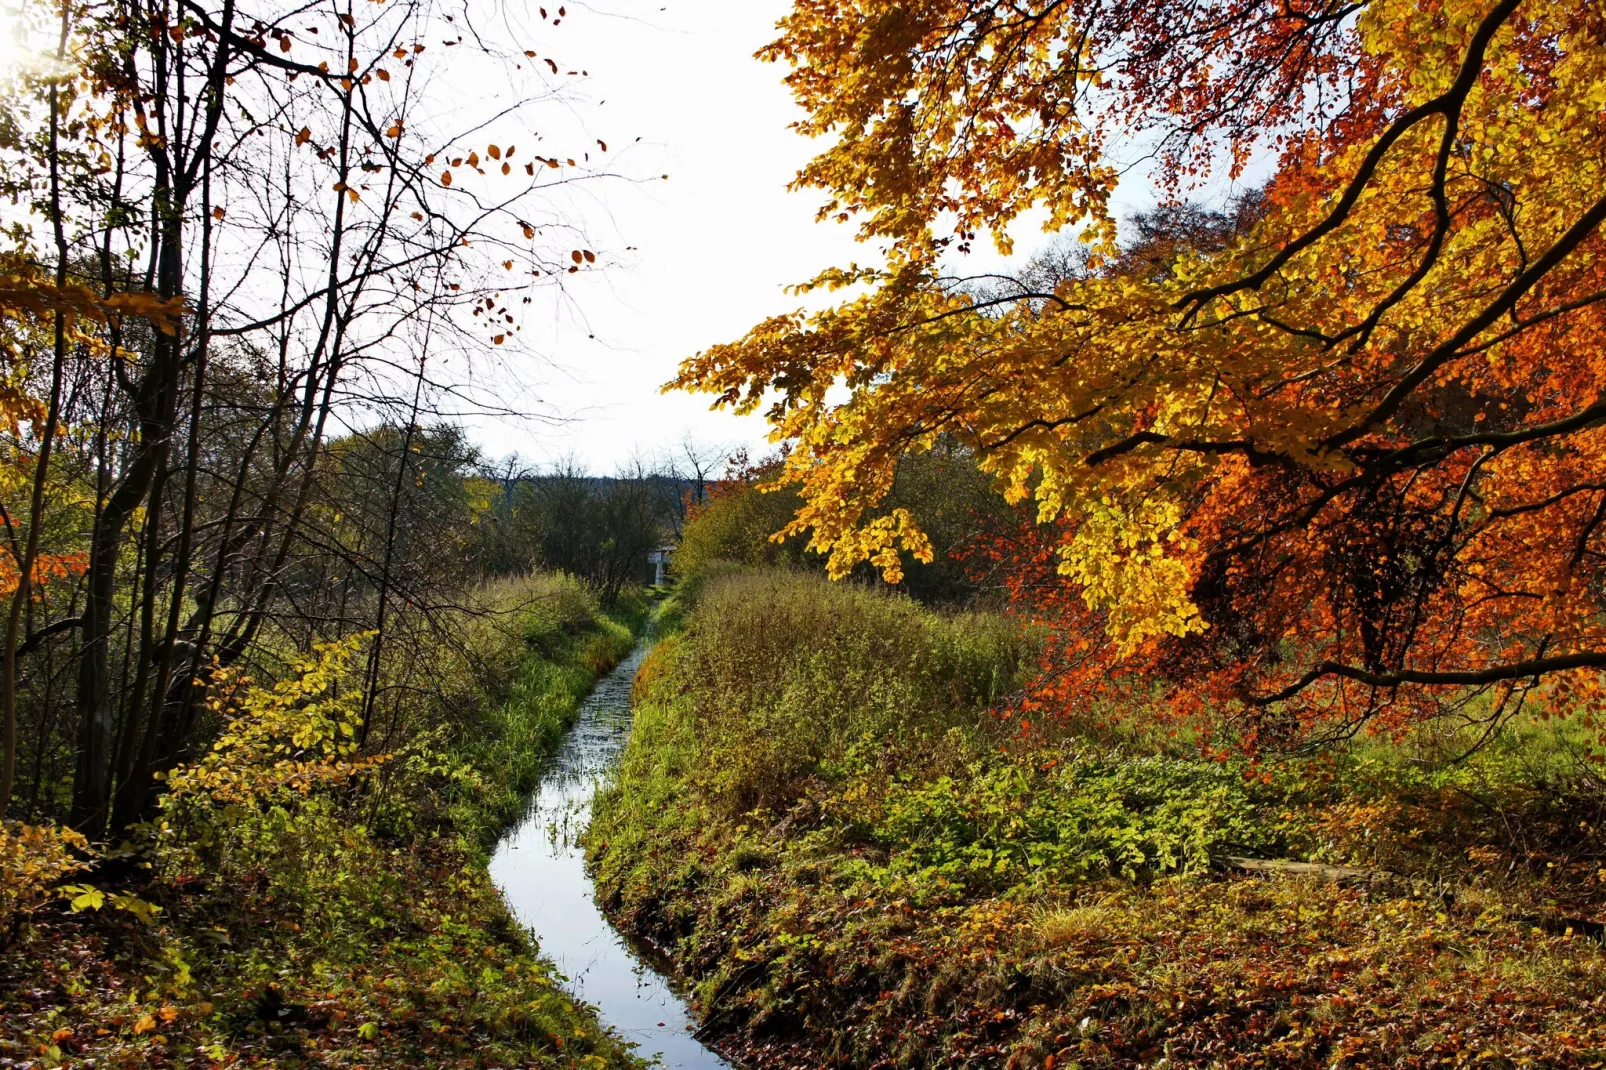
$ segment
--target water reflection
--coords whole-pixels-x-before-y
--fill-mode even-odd
[[[615,766],[628,738],[631,722],[630,696],[633,677],[647,651],[645,643],[597,685],[580,709],[579,718],[546,768],[525,819],[500,842],[490,864],[491,875],[518,920],[534,930],[542,952],[559,966],[571,994],[598,1007],[602,1021],[639,1047],[639,1054],[660,1057],[664,1066],[677,1069],[731,1066],[690,1035],[694,1022],[663,976],[641,959],[598,910],[577,839],[586,824],[598,781]]]

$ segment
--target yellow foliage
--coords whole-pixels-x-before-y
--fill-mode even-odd
[[[304,796],[319,786],[341,783],[376,767],[383,757],[358,759],[356,738],[361,715],[359,692],[341,689],[342,676],[367,635],[362,633],[341,641],[314,644],[311,657],[295,665],[293,674],[271,687],[252,686],[221,671],[214,677],[211,709],[227,718],[226,726],[206,756],[196,763],[177,767],[168,775],[169,797],[174,800],[199,797],[223,804],[246,804],[288,792]]]
[[[792,445],[781,480],[797,483],[804,503],[785,534],[806,533],[838,577],[867,560],[897,579],[898,549],[925,549],[916,517],[877,515],[900,457],[949,438],[970,450],[1011,501],[1036,498],[1038,519],[1077,532],[1061,563],[1124,653],[1154,637],[1202,630],[1193,595],[1202,561],[1222,547],[1259,546],[1246,532],[1261,519],[1272,533],[1308,530],[1311,561],[1330,561],[1317,523],[1359,501],[1326,488],[1385,484],[1399,472],[1430,471],[1454,493],[1467,469],[1470,501],[1582,501],[1603,444],[1593,403],[1606,387],[1600,342],[1606,245],[1597,235],[1606,206],[1606,56],[1599,13],[1579,3],[1374,0],[1321,61],[1354,92],[1343,119],[1317,116],[1295,91],[1265,103],[1283,109],[1265,129],[1231,125],[1255,90],[1226,64],[1270,63],[1305,47],[1304,26],[1265,7],[1269,38],[1236,52],[1228,34],[1194,48],[1191,6],[1154,0],[1123,8],[1143,25],[1105,26],[1103,5],[1050,5],[1034,17],[993,19],[964,0],[822,0],[797,6],[767,56],[794,64],[788,82],[808,114],[799,127],[834,140],[798,178],[829,193],[824,215],[858,218],[862,236],[887,242],[886,267],[827,271],[803,290],[862,286],[862,294],[823,311],[781,314],[686,361],[669,387],[707,392],[738,413],[765,409],[775,441]],[[1171,124],[1209,142],[1216,123],[1227,125],[1239,166],[1253,145],[1277,144],[1280,166],[1253,214],[1224,239],[1129,263],[1115,246],[1108,148]],[[1048,229],[1080,228],[1090,260],[1048,292],[991,299],[953,276],[953,252],[1007,225],[1031,208],[1047,212]],[[1606,634],[1594,602],[1522,626],[1531,646]],[[1163,179],[1177,192],[1206,165],[1182,155]],[[1130,65],[1102,105],[1089,108],[1079,94]],[[1529,574],[1576,568],[1584,552],[1530,565],[1504,554]],[[1565,469],[1558,452],[1519,445],[1562,441],[1584,475]],[[1158,41],[1140,62],[1123,53],[1133,34]],[[1489,586],[1526,592],[1527,573]],[[1331,622],[1298,622],[1311,635]]]
[[[32,826],[15,822],[0,823],[0,924],[6,923],[20,914],[24,915],[52,896],[56,887],[64,878],[87,868],[88,845],[84,837],[74,830],[50,825]]]

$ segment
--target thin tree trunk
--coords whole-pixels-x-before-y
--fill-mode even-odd
[[[17,749],[17,651],[23,608],[31,598],[44,510],[44,498],[52,450],[60,414],[63,375],[67,350],[66,313],[58,308],[55,314],[50,395],[35,466],[26,539],[16,587],[12,597],[0,663],[0,708],[3,712],[3,728],[0,733],[0,817],[9,808],[14,783]],[[62,210],[59,151],[60,105],[58,84],[52,83],[50,91],[50,164],[52,225],[57,254],[56,283],[58,289],[65,287],[68,267],[65,231]],[[69,9],[63,4],[57,58],[64,56],[69,26]]]

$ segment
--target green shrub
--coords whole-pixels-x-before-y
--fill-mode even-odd
[[[1168,872],[1201,872],[1223,853],[1263,854],[1281,847],[1278,829],[1267,821],[1261,804],[1241,770],[1210,762],[1162,757],[1134,758],[1111,752],[1000,757],[996,752],[976,755],[958,776],[941,775],[931,780],[897,779],[884,801],[885,813],[872,835],[891,852],[894,871],[959,879],[985,878],[1006,887],[1022,883],[1068,883],[1108,877],[1149,878]]]

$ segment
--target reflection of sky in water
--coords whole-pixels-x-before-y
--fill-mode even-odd
[[[579,719],[548,764],[525,819],[498,845],[490,865],[491,874],[517,919],[534,930],[542,953],[556,964],[574,995],[599,1007],[601,1020],[638,1047],[641,1056],[660,1055],[668,1068],[705,1068],[730,1066],[691,1036],[692,1019],[662,976],[642,961],[607,921],[593,900],[593,889],[577,839],[586,822],[597,781],[616,764],[630,732],[630,685],[646,650],[645,644],[598,684],[581,708]]]

